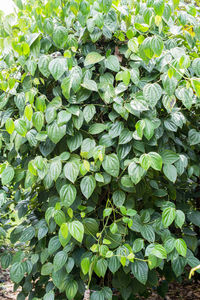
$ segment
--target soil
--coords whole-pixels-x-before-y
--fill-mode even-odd
[[[0,267],[0,300],[16,300],[17,298],[18,290],[17,292],[13,292],[13,282],[12,284],[9,278],[9,271],[5,270],[2,270]]]
[[[143,300],[147,300],[145,299],[152,300],[200,300],[200,280],[195,279],[193,280],[186,280],[180,284],[178,283],[177,282],[169,285],[169,291],[165,297],[165,298],[160,297],[156,292],[152,291],[151,292],[150,290],[151,294],[148,298],[145,298],[141,297],[137,299]],[[13,285],[10,280],[9,277],[9,271],[0,269],[0,300],[15,300],[17,299],[17,295],[19,291],[13,292]]]

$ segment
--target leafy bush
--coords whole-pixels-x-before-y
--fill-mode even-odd
[[[200,212],[196,210],[199,193],[198,189],[200,172],[199,157],[200,134],[199,127],[200,101],[200,27],[198,9],[191,5],[186,6],[178,1],[150,0],[144,3],[127,0],[71,0],[28,0],[24,3],[20,0],[15,0],[19,10],[18,15],[1,16],[0,43],[1,51],[0,70],[0,99],[1,121],[0,125],[1,161],[0,170],[1,180],[0,203],[4,212],[14,205],[21,221],[18,226],[14,226],[10,236],[10,241],[16,252],[5,251],[1,256],[2,268],[10,268],[11,279],[15,282],[15,288],[23,286],[17,300],[30,299],[84,299],[101,300],[108,299],[135,299],[136,294],[147,295],[147,287],[157,286],[159,276],[164,276],[168,282],[182,275],[187,264],[192,267],[199,264],[197,248],[200,220]],[[5,235],[8,226],[3,226],[0,233]],[[2,224],[11,223],[2,217]],[[160,293],[164,294],[164,288],[159,286]]]

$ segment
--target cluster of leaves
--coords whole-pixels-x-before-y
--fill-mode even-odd
[[[28,300],[83,299],[85,289],[92,300],[135,299],[137,294],[144,295],[150,286],[157,286],[159,276],[164,276],[169,281],[181,276],[186,265],[193,267],[199,264],[197,247],[199,235],[200,215],[198,208],[200,166],[199,161],[200,129],[199,124],[200,104],[200,26],[198,9],[192,5],[186,6],[178,1],[148,0],[143,2],[127,0],[26,0],[14,0],[19,10],[18,15],[0,16],[0,39],[0,149],[0,175],[1,179],[0,202],[2,213],[13,204],[21,222],[11,231],[10,240],[16,250],[14,254],[8,251],[1,254],[1,267],[10,269],[11,278],[15,283],[15,288],[22,287],[17,299],[23,300],[28,296]],[[2,215],[0,234],[5,235],[9,220]],[[20,250],[23,245],[27,251]]]

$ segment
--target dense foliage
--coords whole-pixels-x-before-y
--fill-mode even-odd
[[[15,288],[22,287],[18,300],[31,299],[84,299],[98,300],[123,299],[137,299],[137,295],[147,295],[147,287],[157,286],[160,294],[165,294],[166,282],[158,286],[159,276],[165,277],[168,282],[184,274],[186,265],[193,267],[199,264],[197,247],[199,238],[200,214],[198,210],[200,165],[199,161],[200,139],[200,57],[200,26],[198,9],[192,5],[186,6],[178,1],[151,0],[140,2],[129,0],[26,0],[14,0],[19,10],[17,15],[0,16],[0,116],[0,146],[1,150],[0,163],[1,188],[0,192],[1,222],[0,235],[10,239],[11,246],[1,254],[1,267],[10,269],[11,278],[15,283]],[[15,207],[18,219],[13,212]]]

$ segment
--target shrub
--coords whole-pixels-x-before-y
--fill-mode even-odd
[[[0,42],[1,52],[0,68],[1,150],[1,182],[0,201],[3,211],[14,205],[21,223],[15,226],[3,217],[1,235],[11,226],[10,241],[16,252],[5,251],[1,256],[1,267],[10,268],[11,279],[15,282],[15,288],[22,287],[18,300],[29,299],[84,299],[101,300],[108,299],[135,299],[135,294],[146,295],[148,287],[157,286],[159,276],[165,277],[168,282],[183,274],[186,265],[193,267],[200,263],[196,257],[200,220],[200,212],[196,210],[199,193],[198,188],[200,172],[199,159],[200,132],[199,127],[200,99],[200,27],[198,9],[190,4],[186,6],[178,1],[150,0],[146,2],[99,0],[67,0],[28,1],[15,0],[19,10],[18,15],[1,16]]]

